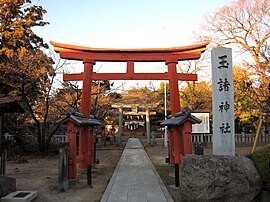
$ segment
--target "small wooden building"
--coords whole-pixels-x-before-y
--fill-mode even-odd
[[[7,96],[3,94],[0,94],[0,152],[2,149],[3,135],[3,131],[4,125],[3,127],[4,121],[4,115],[7,113],[24,112],[23,108],[22,108],[14,98]]]
[[[3,135],[4,121],[4,117],[6,113],[23,112],[24,112],[23,108],[18,104],[16,100],[3,94],[0,94],[0,175],[5,175],[6,170],[5,166],[6,156],[7,152],[3,149]],[[5,193],[7,194],[11,192],[16,190],[15,180],[11,180],[10,182],[6,182],[10,180],[6,178],[1,180],[3,180],[3,186],[7,186],[7,184],[13,185],[9,187],[7,192]],[[0,197],[4,195],[1,192]],[[1,188],[2,184],[1,183],[0,189],[2,190]]]

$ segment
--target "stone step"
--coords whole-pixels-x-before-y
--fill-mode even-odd
[[[9,194],[4,197],[1,198],[1,202],[29,202],[36,198],[37,196],[37,192],[35,191],[15,191],[17,192],[13,192]]]

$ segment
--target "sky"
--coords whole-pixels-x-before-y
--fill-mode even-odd
[[[186,1],[180,0],[36,0],[31,3],[42,6],[47,12],[44,16],[44,21],[51,23],[45,27],[35,28],[34,31],[48,43],[52,41],[69,44],[102,48],[145,48],[168,47],[174,47],[186,45],[190,45],[196,42],[193,32],[199,30],[199,24],[203,22],[204,15],[210,13],[223,6],[233,1],[231,0],[190,0]],[[111,64],[97,64],[96,70],[100,72],[105,72],[108,70],[117,72],[116,67]],[[160,65],[152,65],[152,69],[160,69]],[[122,64],[118,64],[120,69],[126,68]],[[140,68],[148,71],[147,68]],[[135,63],[135,73],[137,68]],[[144,66],[140,63],[139,66]]]

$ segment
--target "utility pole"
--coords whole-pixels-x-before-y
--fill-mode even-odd
[[[166,121],[167,117],[167,94],[166,96],[167,92],[167,88],[166,85],[168,83],[164,82],[164,102],[165,118]],[[168,139],[167,126],[165,126],[164,135],[164,146],[167,147],[168,147]]]

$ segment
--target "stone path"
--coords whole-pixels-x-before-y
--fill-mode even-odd
[[[101,200],[101,202],[173,202],[173,200],[160,178],[145,151],[138,138],[130,138],[128,141],[124,151],[111,179]]]

